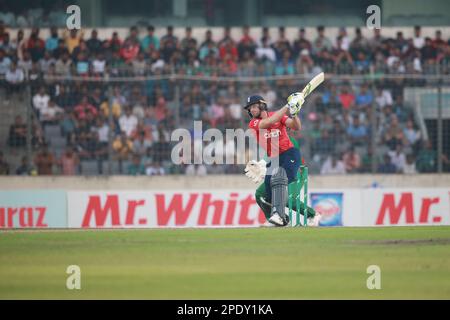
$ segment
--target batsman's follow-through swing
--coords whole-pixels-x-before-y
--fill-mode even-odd
[[[287,135],[287,129],[301,130],[301,123],[298,114],[304,102],[305,97],[325,79],[322,72],[309,82],[302,92],[292,93],[287,100],[287,104],[275,112],[268,112],[267,104],[261,96],[255,95],[249,96],[245,107],[250,117],[249,128],[253,129],[257,141],[266,151],[270,161],[260,160],[262,161],[250,160],[245,169],[247,176],[257,183],[264,179],[264,183],[257,188],[255,196],[256,200],[269,222],[275,226],[300,225],[300,214],[304,216],[303,225],[318,226],[321,217],[315,210],[307,206],[308,167],[302,164],[299,146],[296,141]],[[296,218],[294,222],[293,211],[296,210]],[[284,213],[288,206],[289,214]],[[310,222],[307,222],[308,217]]]

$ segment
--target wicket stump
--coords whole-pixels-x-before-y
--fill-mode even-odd
[[[303,204],[303,226],[306,227],[307,225],[307,210],[306,210],[308,199],[308,167],[305,165],[301,165],[297,174],[297,179],[295,185],[294,190],[289,190],[288,201],[289,213],[289,217],[291,226],[302,226],[300,218],[300,210],[302,202]],[[295,222],[293,219],[293,204],[294,200],[296,205]]]

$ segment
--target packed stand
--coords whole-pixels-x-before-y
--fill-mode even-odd
[[[52,27],[48,39],[41,39],[39,28],[34,28],[29,39],[19,30],[16,39],[10,39],[4,23],[0,23],[0,74],[7,98],[24,90],[26,81],[30,84],[35,120],[32,124],[32,145],[37,154],[33,160],[23,159],[25,168],[20,174],[101,174],[110,172],[110,156],[118,166],[112,172],[136,175],[157,175],[180,173],[199,175],[214,173],[240,173],[242,168],[237,166],[199,165],[174,166],[170,160],[170,134],[175,128],[184,127],[192,130],[192,120],[203,120],[203,130],[210,128],[220,129],[245,127],[247,119],[242,111],[242,97],[251,92],[258,92],[267,99],[270,109],[284,104],[284,98],[305,83],[286,77],[262,82],[204,81],[174,80],[169,77],[158,79],[158,75],[219,76],[231,78],[258,76],[309,75],[322,70],[329,74],[354,74],[399,75],[449,73],[450,41],[442,39],[439,29],[433,39],[422,37],[420,27],[415,27],[415,37],[406,40],[400,32],[395,39],[386,38],[376,29],[372,38],[365,38],[357,28],[354,40],[348,37],[345,29],[341,29],[334,42],[327,38],[323,27],[318,27],[316,37],[307,34],[300,28],[298,38],[292,42],[287,39],[284,28],[279,28],[277,39],[272,39],[267,28],[263,28],[261,39],[252,39],[248,27],[243,27],[241,39],[237,41],[231,37],[229,28],[225,28],[221,41],[214,40],[209,30],[201,41],[192,37],[192,29],[187,27],[183,39],[177,39],[171,26],[163,37],[157,38],[151,25],[145,35],[139,35],[138,28],[132,27],[127,37],[121,40],[116,31],[107,39],[99,39],[96,29],[87,36],[82,30],[62,31]],[[343,81],[328,83],[314,96],[313,111],[303,114],[305,129],[297,136],[316,171],[326,175],[361,172],[398,173],[435,172],[437,155],[430,142],[423,140],[411,107],[402,102],[404,87],[408,85],[425,85],[425,79],[400,78],[373,82]],[[8,144],[12,147],[21,147],[25,144],[23,119],[18,119],[11,125]],[[372,135],[376,137],[376,151],[369,147]],[[101,81],[107,76],[118,80],[114,82]],[[372,164],[377,156],[376,167]]]

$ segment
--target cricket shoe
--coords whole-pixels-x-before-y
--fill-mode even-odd
[[[267,220],[263,223],[265,224],[260,225],[260,227],[278,227]]]
[[[274,212],[270,218],[269,217],[269,222],[277,226],[284,226],[285,224],[285,223],[278,213],[276,211],[275,214]]]

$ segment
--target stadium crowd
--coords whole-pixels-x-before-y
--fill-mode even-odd
[[[137,27],[132,27],[127,38],[121,39],[115,31],[106,39],[99,39],[96,29],[88,35],[82,30],[62,31],[52,26],[48,39],[41,39],[39,28],[33,28],[28,39],[20,29],[15,39],[11,39],[4,23],[0,21],[0,74],[8,103],[12,95],[18,92],[21,98],[26,84],[30,85],[35,118],[32,127],[32,142],[35,153],[34,159],[22,159],[22,163],[14,172],[0,155],[0,174],[53,174],[78,174],[81,161],[98,160],[98,173],[104,172],[103,163],[112,152],[115,161],[120,162],[120,172],[126,174],[157,174],[184,173],[188,174],[237,173],[242,171],[239,166],[199,165],[174,166],[170,160],[170,132],[177,127],[191,128],[193,120],[203,120],[203,130],[212,127],[220,129],[244,127],[247,120],[242,110],[242,96],[257,91],[268,101],[269,109],[282,105],[289,94],[298,90],[303,82],[289,78],[272,78],[263,82],[204,81],[161,79],[156,77],[170,74],[229,78],[310,75],[322,71],[332,75],[358,75],[370,73],[381,77],[375,82],[344,80],[337,82],[330,81],[314,95],[311,111],[303,115],[305,128],[297,137],[317,172],[324,174],[337,174],[372,171],[372,162],[377,158],[375,171],[381,173],[436,172],[437,154],[430,141],[422,139],[412,108],[403,102],[403,89],[409,85],[425,85],[426,79],[402,77],[408,75],[449,74],[450,40],[442,38],[438,29],[434,38],[422,37],[420,27],[414,27],[414,38],[406,39],[400,31],[395,38],[386,38],[376,28],[372,37],[366,38],[357,27],[354,39],[349,37],[345,28],[340,29],[337,39],[328,39],[324,27],[317,27],[317,35],[311,35],[300,29],[296,41],[287,40],[284,27],[279,27],[277,38],[272,38],[267,28],[263,28],[261,39],[251,38],[248,27],[243,27],[241,39],[232,39],[229,27],[224,28],[222,39],[213,39],[211,31],[207,30],[204,39],[192,38],[192,28],[186,28],[184,37],[178,40],[170,26],[162,38],[156,37],[154,27],[149,26],[143,35]],[[8,143],[11,148],[22,147],[26,144],[26,125],[20,115],[10,127]],[[59,127],[64,142],[56,149],[45,133],[45,127]],[[110,85],[102,81],[105,77],[118,79]],[[372,150],[370,142],[372,136],[376,137],[376,149]],[[395,80],[382,75],[396,75]],[[449,160],[444,156],[444,162],[447,167]]]

